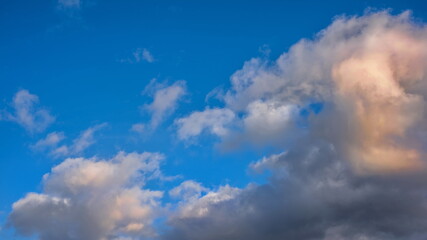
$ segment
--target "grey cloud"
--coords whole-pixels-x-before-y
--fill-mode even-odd
[[[427,30],[425,25],[413,22],[409,11],[395,16],[386,11],[365,14],[360,17],[338,17],[330,26],[319,33],[314,40],[302,40],[272,63],[256,58],[249,61],[231,77],[231,88],[224,97],[227,108],[243,115],[243,119],[258,116],[252,125],[259,125],[279,131],[283,138],[273,138],[277,132],[273,131],[263,138],[276,141],[283,148],[281,153],[266,157],[251,165],[254,170],[269,169],[273,173],[267,184],[250,185],[223,201],[206,203],[203,214],[170,216],[171,230],[162,237],[168,240],[252,239],[373,240],[419,240],[427,238],[427,195],[425,157],[426,110],[427,54]],[[285,106],[308,111],[307,116],[282,114],[268,116],[277,110],[262,111],[248,110],[251,104],[272,102],[275,108]],[[322,102],[323,108],[320,112],[310,110],[310,104]],[[305,125],[288,125],[291,120],[307,121]],[[246,126],[242,131],[251,131]]]

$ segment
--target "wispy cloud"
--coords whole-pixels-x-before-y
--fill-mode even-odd
[[[81,8],[81,1],[79,0],[58,0],[57,5],[58,8],[63,10],[68,9],[68,10],[71,9],[76,10]]]
[[[133,124],[131,128],[131,131],[141,134],[145,132],[146,128],[145,124],[141,123],[135,123],[137,124]]]
[[[132,53],[132,57],[125,58],[120,60],[120,62],[127,63],[136,63],[145,62],[152,63],[156,61],[156,60],[152,54],[148,49],[144,48],[136,48]]]
[[[4,111],[2,119],[15,122],[23,127],[30,133],[37,133],[42,132],[51,124],[55,121],[55,117],[50,114],[50,112],[43,107],[39,106],[39,96],[32,94],[27,90],[19,90],[15,95],[11,104],[12,112]]]
[[[228,109],[212,108],[214,109],[207,109],[201,112],[192,112],[189,116],[175,120],[175,124],[178,128],[178,138],[182,140],[187,140],[191,138],[196,137],[203,133],[205,131],[215,135],[224,137],[228,134],[229,130],[228,128],[235,118],[234,112]]]
[[[65,134],[62,132],[53,132],[48,134],[45,138],[40,140],[30,147],[37,151],[47,151],[51,156],[55,157],[78,156],[82,154],[85,150],[91,146],[96,143],[95,134],[97,132],[104,128],[109,124],[105,123],[102,123],[89,128],[81,132],[79,136],[73,140],[71,144],[60,144],[65,138]]]
[[[31,148],[37,151],[42,151],[47,149],[56,147],[64,138],[65,140],[65,136],[63,132],[51,132],[53,133],[49,133],[44,139],[41,139],[38,141],[33,145],[31,145]]]
[[[151,103],[141,106],[141,111],[148,111],[151,115],[151,119],[149,124],[152,130],[154,129],[176,110],[178,103],[187,92],[186,87],[186,81],[178,81],[170,85],[166,85],[158,83],[154,78],[147,86],[142,93],[152,96],[153,99]]]

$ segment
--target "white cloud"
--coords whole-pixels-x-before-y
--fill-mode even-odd
[[[98,131],[106,127],[108,123],[102,123],[89,128],[82,132],[80,136],[74,140],[72,145],[71,148],[71,152],[75,154],[81,153],[82,152],[87,148],[95,143],[94,134]]]
[[[257,142],[273,142],[284,138],[288,134],[286,130],[293,128],[292,122],[296,115],[299,115],[297,107],[293,105],[287,105],[279,102],[258,100],[252,102],[247,106],[246,115],[243,119],[244,129],[252,141]]]
[[[49,133],[45,138],[38,141],[33,145],[31,147],[32,149],[40,151],[49,148],[56,147],[64,138],[65,140],[65,136],[63,132],[51,132],[53,133]]]
[[[169,191],[169,194],[171,197],[183,199],[183,200],[187,201],[193,198],[200,198],[203,192],[208,192],[206,191],[210,190],[204,187],[199,183],[192,180],[188,180],[183,182],[178,186]]]
[[[65,136],[63,132],[53,132],[49,134],[43,139],[39,140],[38,142],[31,146],[32,149],[40,151],[48,151],[50,155],[54,157],[75,156],[81,155],[87,148],[96,143],[95,136],[96,132],[100,131],[108,125],[107,123],[102,123],[91,127],[81,132],[79,136],[72,141],[72,144],[69,145],[65,144],[60,145],[59,143],[65,139]]]
[[[274,166],[278,165],[278,162],[285,157],[286,153],[287,152],[283,152],[281,153],[272,155],[267,157],[263,157],[261,160],[251,163],[249,167],[256,172],[260,173],[261,172],[266,169],[270,169],[274,168]]]
[[[227,125],[231,124],[235,117],[235,114],[231,110],[224,108],[223,109],[217,108],[207,109],[201,112],[194,112],[187,117],[178,119],[174,122],[178,127],[178,138],[185,140],[200,135],[204,130],[212,134],[219,136],[224,136],[228,134]]]
[[[179,219],[186,218],[197,218],[207,216],[215,205],[232,199],[238,195],[241,191],[241,189],[228,186],[229,185],[222,186],[216,191],[208,191],[199,184],[194,184],[194,182],[187,183],[183,182],[184,185],[180,185],[173,194],[181,195],[183,199],[179,204],[177,212],[170,217]],[[208,192],[205,194],[201,196],[201,192]]]
[[[78,158],[68,159],[52,169],[51,173],[44,175],[44,193],[29,193],[23,198],[13,204],[13,209],[8,221],[20,233],[27,236],[37,234],[41,240],[74,239],[86,240],[128,237],[149,237],[154,235],[151,225],[160,208],[158,200],[164,193],[141,188],[145,183],[144,179],[152,177],[158,171],[159,161],[163,160],[163,156],[155,153],[129,153],[120,152],[114,158],[106,160]]]
[[[153,97],[153,101],[149,104],[145,105],[141,108],[146,110],[151,113],[151,118],[150,125],[152,129],[154,129],[176,110],[177,105],[179,100],[186,94],[186,81],[178,81],[169,86],[164,86],[160,84],[155,83],[155,81],[151,81],[144,91],[144,93],[154,90]]]
[[[141,134],[145,132],[145,124],[141,123],[135,123],[137,124],[133,124],[131,128],[131,131]]]
[[[42,132],[51,124],[55,121],[55,117],[50,114],[48,110],[38,106],[39,100],[38,96],[32,94],[27,90],[20,90],[14,95],[12,105],[13,111],[12,113],[6,112],[4,118],[4,119],[15,122],[25,128],[28,132],[33,133],[37,133]]]

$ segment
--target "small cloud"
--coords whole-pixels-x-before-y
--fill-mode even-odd
[[[45,138],[38,141],[33,145],[31,145],[31,148],[34,150],[39,151],[44,150],[47,148],[49,148],[56,147],[60,141],[61,142],[65,137],[65,136],[63,132],[51,132],[53,133],[49,133]]]
[[[230,125],[235,119],[235,113],[229,109],[225,108],[216,108],[210,109],[208,108],[203,111],[199,112],[194,112],[188,116],[183,118],[177,119],[175,122],[178,128],[178,138],[182,140],[187,140],[191,138],[195,137],[201,134],[206,131],[214,135],[218,136],[223,137],[227,135],[229,131],[226,125]]]
[[[52,116],[49,111],[42,107],[38,106],[39,102],[38,96],[30,93],[29,91],[24,89],[17,92],[14,97],[11,105],[13,109],[11,113],[6,111],[3,116],[1,120],[6,120],[18,123],[20,125],[25,128],[28,132],[33,133],[37,133],[42,132],[51,124],[55,121],[55,117]]]
[[[265,44],[264,44],[258,48],[259,54],[260,52],[263,56],[268,57],[270,56],[271,50],[269,45]]]
[[[142,123],[135,123],[137,124],[133,124],[131,128],[131,131],[141,134],[145,131],[145,125]]]
[[[132,57],[123,59],[120,59],[119,62],[126,63],[138,63],[144,61],[149,63],[153,63],[155,60],[155,59],[152,54],[148,49],[144,48],[138,48],[133,51],[132,53]]]
[[[140,51],[139,50],[140,57],[138,58],[141,58],[146,61],[150,63],[154,62],[154,58],[152,54],[148,50],[144,48],[143,50],[142,48],[142,52]]]
[[[106,127],[108,123],[102,123],[89,128],[82,132],[80,136],[73,141],[72,150],[73,153],[77,154],[82,152],[87,148],[95,143],[94,134],[98,131]]]
[[[102,123],[89,128],[81,132],[81,133],[78,137],[74,139],[71,145],[63,144],[59,146],[59,144],[65,137],[64,132],[53,132],[49,134],[43,139],[40,140],[33,145],[30,146],[32,150],[39,151],[47,151],[49,155],[55,158],[66,156],[74,156],[81,155],[87,148],[96,143],[95,137],[95,133],[104,128],[109,124],[106,123]]]
[[[153,79],[145,89],[144,88],[143,95],[154,91],[153,96],[153,101],[149,104],[147,104],[141,107],[144,110],[146,110],[151,113],[151,117],[150,124],[151,128],[154,129],[176,110],[177,105],[179,100],[187,93],[185,81],[178,81],[169,86],[165,86],[164,84],[159,84]]]
[[[70,9],[80,9],[81,5],[81,1],[79,0],[58,0],[57,5],[58,9],[63,9],[61,10]]]

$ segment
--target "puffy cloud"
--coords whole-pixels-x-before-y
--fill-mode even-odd
[[[178,197],[182,199],[179,203],[177,212],[172,215],[171,219],[172,223],[175,220],[193,218],[198,218],[203,217],[209,215],[211,210],[213,206],[222,202],[227,201],[234,198],[241,190],[237,188],[234,188],[227,185],[221,187],[216,191],[211,191],[203,186],[199,183],[190,180],[182,183],[177,187],[171,190],[169,194],[174,197]]]
[[[424,39],[426,32],[425,28],[412,23],[408,12],[393,17],[387,12],[380,12],[362,17],[340,18],[336,19],[333,24],[321,32],[314,41],[303,40],[291,47],[290,52],[283,54],[273,65],[261,59],[253,59],[244,64],[243,68],[231,77],[232,87],[225,95],[224,99],[228,107],[237,112],[243,112],[246,116],[245,121],[248,132],[259,130],[256,134],[260,140],[265,133],[268,139],[274,139],[274,132],[290,136],[294,134],[286,134],[285,130],[294,130],[295,127],[286,128],[289,123],[298,118],[300,114],[292,114],[291,109],[305,108],[311,103],[322,102],[330,119],[326,121],[321,117],[310,116],[313,125],[318,124],[323,128],[339,132],[335,136],[341,150],[346,152],[347,157],[359,172],[392,172],[422,168],[424,164],[421,160],[424,153],[419,144],[426,141],[413,134],[425,123],[425,113],[426,105],[424,99],[427,92],[425,80],[427,61],[427,43]]]
[[[131,239],[143,236],[148,237],[156,235],[151,226],[154,217],[158,214],[159,208],[158,200],[164,193],[141,188],[147,179],[158,175],[159,167],[159,162],[163,159],[162,155],[154,153],[128,153],[120,152],[114,158],[106,160],[78,158],[70,158],[52,169],[51,173],[45,175],[43,179],[44,187],[43,193],[29,193],[23,198],[13,204],[13,209],[8,221],[19,233],[27,236],[37,234],[41,240],[58,239],[79,239],[83,240],[108,239],[127,237]]]
[[[146,93],[153,92],[153,101],[149,104],[143,105],[142,109],[146,110],[151,113],[151,117],[150,126],[154,129],[167,117],[173,113],[176,109],[178,101],[186,94],[186,85],[185,81],[178,81],[168,86],[156,83],[154,78],[142,93]]]
[[[178,186],[169,191],[169,195],[175,198],[181,198],[187,200],[193,198],[199,198],[203,192],[209,191],[208,190],[208,189],[204,187],[199,183],[192,180],[188,180],[183,182]]]
[[[248,186],[222,201],[214,203],[208,202],[199,208],[193,204],[178,217],[171,217],[169,222],[172,227],[162,238],[171,240],[246,239],[303,239],[328,240],[335,239],[410,240],[426,239],[427,216],[425,152],[426,139],[427,53],[427,28],[422,24],[413,22],[409,12],[394,16],[385,10],[358,17],[338,17],[330,26],[319,33],[314,40],[302,40],[272,63],[256,58],[249,61],[231,77],[231,88],[224,96],[226,107],[242,118],[244,131],[259,130],[259,138],[273,139],[280,143],[286,142],[282,153],[266,157],[250,166],[255,170],[271,169],[272,173],[270,181],[266,184]],[[310,109],[310,104],[322,103],[322,111],[309,111],[304,114],[295,110]],[[307,122],[302,127],[292,123],[299,119]],[[284,138],[273,138],[275,130],[282,133]],[[252,120],[254,128],[246,122]],[[288,143],[287,138],[294,138]]]
[[[267,142],[276,141],[285,137],[284,135],[287,134],[286,130],[293,127],[293,121],[299,113],[298,108],[293,105],[283,105],[283,103],[276,102],[254,101],[249,104],[247,108],[247,115],[243,118],[244,128],[250,139],[255,142]]]
[[[204,131],[211,133],[218,136],[224,136],[228,134],[228,130],[225,126],[231,124],[235,117],[234,112],[228,109],[212,108],[214,109],[206,109],[201,112],[194,112],[188,116],[183,118],[178,119],[174,122],[178,127],[178,137],[183,140],[200,135]]]
[[[42,132],[51,124],[55,121],[55,117],[50,114],[49,111],[42,107],[38,107],[39,100],[38,96],[30,93],[28,90],[21,90],[16,93],[14,97],[11,105],[13,109],[13,113],[6,112],[3,119],[15,122],[25,128],[28,132],[33,133],[37,133]]]

